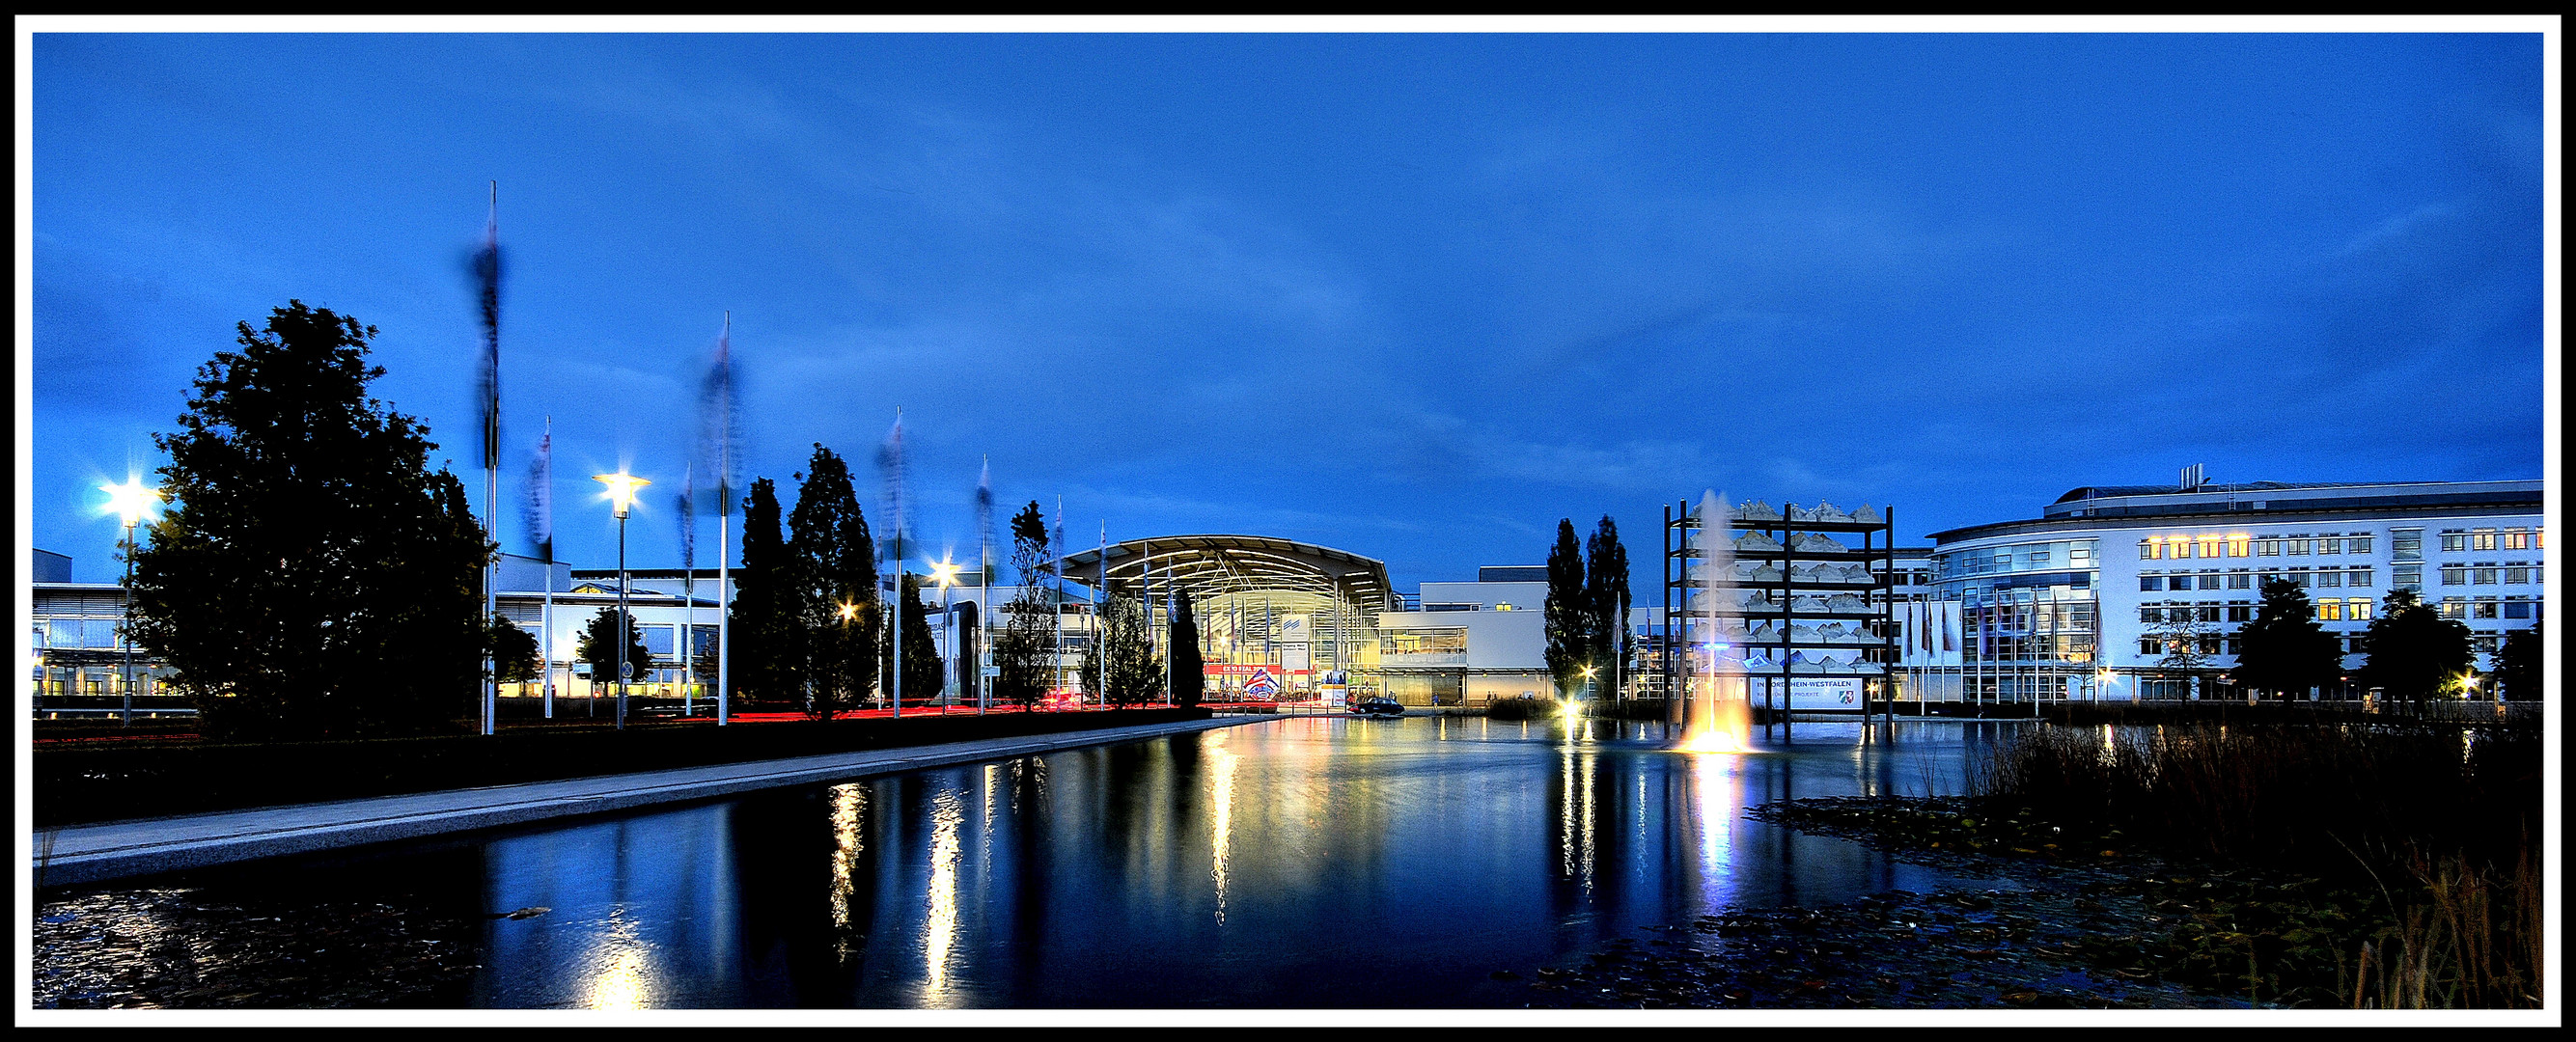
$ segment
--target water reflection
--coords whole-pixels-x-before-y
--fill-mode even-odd
[[[1022,1007],[1517,1006],[1525,995],[1487,974],[1552,965],[1642,925],[1680,922],[1727,905],[1842,900],[1890,887],[1931,890],[1938,878],[1846,841],[1787,832],[1743,817],[1745,807],[1785,798],[1947,788],[1995,730],[1989,724],[1900,723],[1862,747],[1857,725],[1801,725],[1799,747],[1755,756],[1676,755],[1660,727],[1605,720],[1514,725],[1485,719],[1282,719],[1164,740],[936,770],[414,848],[275,863],[190,877],[206,891],[287,892],[317,884],[385,890],[385,902],[475,906],[490,917],[537,905],[546,913],[488,920],[470,1003],[501,1007],[1018,1006]],[[1353,977],[1405,983],[1354,995]],[[481,870],[450,871],[460,856]]]

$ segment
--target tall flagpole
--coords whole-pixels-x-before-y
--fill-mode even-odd
[[[695,504],[694,461],[690,461],[685,467],[678,514],[682,528],[681,543],[684,571],[684,620],[674,647],[681,661],[683,675],[684,717],[694,717],[694,673],[693,668],[695,611],[694,588],[694,524]]]
[[[1094,603],[1094,636],[1101,663],[1099,697],[1103,708],[1107,708],[1109,699],[1108,682],[1110,655],[1106,612],[1108,601],[1108,563],[1106,555],[1105,518],[1101,523],[1100,548],[1101,580],[1099,594]]]
[[[720,334],[717,356],[715,418],[717,424],[718,466],[716,477],[719,505],[719,599],[723,606],[719,616],[717,696],[717,724],[721,726],[729,725],[729,625],[731,590],[729,578],[729,520],[734,492],[734,471],[730,453],[733,436],[734,410],[732,364],[729,355],[730,313],[727,309],[723,330]]]
[[[540,484],[539,494],[533,498],[540,506],[542,521],[538,542],[545,562],[544,606],[541,615],[541,630],[544,636],[541,657],[543,667],[544,717],[553,718],[554,700],[554,680],[552,670],[552,649],[554,645],[554,631],[552,627],[552,590],[553,546],[551,534],[551,462],[550,435],[551,419],[549,415],[545,422],[545,433],[542,437],[536,479]]]
[[[482,389],[482,445],[487,474],[487,490],[485,519],[487,540],[497,544],[496,506],[499,421],[497,337],[499,260],[497,244],[497,180],[491,182],[486,245],[477,260],[485,343],[481,363]],[[497,676],[491,642],[487,635],[483,660],[482,735],[494,735],[497,709]],[[498,552],[485,567],[483,614],[478,628],[487,631],[497,610]]]

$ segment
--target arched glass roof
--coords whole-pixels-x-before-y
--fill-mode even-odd
[[[1212,534],[1167,536],[1121,542],[1107,547],[1109,585],[1124,592],[1139,589],[1149,565],[1157,592],[1174,583],[1197,599],[1234,593],[1289,591],[1341,597],[1368,611],[1391,610],[1393,592],[1383,562],[1331,548],[1268,537]],[[1101,584],[1101,550],[1094,548],[1066,556],[1061,567],[1064,578],[1096,588]]]

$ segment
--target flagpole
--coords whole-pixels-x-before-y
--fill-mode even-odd
[[[718,427],[719,556],[719,598],[725,609],[719,615],[717,692],[718,696],[717,722],[719,726],[729,725],[729,624],[731,591],[729,579],[729,521],[733,488],[730,449],[734,405],[729,353],[730,313],[727,309],[723,331],[720,335],[718,364],[721,383],[716,404]]]
[[[1105,519],[1101,523],[1100,548],[1101,583],[1099,593],[1094,602],[1094,639],[1099,651],[1100,665],[1100,686],[1098,694],[1103,708],[1108,707],[1108,681],[1110,651],[1107,641],[1108,636],[1106,613],[1108,593],[1108,564],[1106,554]]]
[[[540,651],[543,668],[544,718],[553,718],[554,687],[552,669],[552,652],[554,632],[552,626],[552,570],[553,564],[550,516],[550,482],[551,478],[550,439],[551,417],[545,420],[545,433],[541,442],[541,462],[544,468],[539,479],[548,486],[542,500],[548,516],[545,539],[543,543],[546,575],[541,626],[544,644]]]
[[[490,208],[487,214],[487,250],[492,251],[490,281],[483,287],[486,292],[485,409],[483,437],[487,477],[486,518],[487,538],[497,544],[496,502],[499,413],[497,359],[497,179],[491,182]],[[487,635],[483,666],[483,735],[490,736],[495,732],[497,705],[497,676],[490,639]],[[481,627],[487,631],[497,608],[498,551],[485,569],[485,601]]]
[[[684,530],[682,536],[684,575],[684,622],[674,648],[680,657],[683,673],[684,718],[694,717],[694,679],[693,668],[695,603],[694,598],[694,471],[692,462],[684,468],[683,509],[679,512]]]
[[[904,520],[900,484],[900,455],[895,461],[894,514],[894,597],[892,643],[892,718],[900,719],[903,674],[902,669],[903,634],[901,623],[903,605],[908,598],[904,585],[904,563],[902,543]],[[900,453],[901,410],[898,406],[894,432],[895,452]]]

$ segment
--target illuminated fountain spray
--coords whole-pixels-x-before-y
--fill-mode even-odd
[[[1710,614],[1704,624],[1695,616],[1688,617],[1686,632],[1693,638],[1686,658],[1690,665],[1690,697],[1682,750],[1693,752],[1740,753],[1752,751],[1748,684],[1743,669],[1745,635],[1730,630],[1721,616]],[[1730,505],[1712,490],[1705,494],[1699,509],[1699,602],[1709,610],[1737,606]]]

